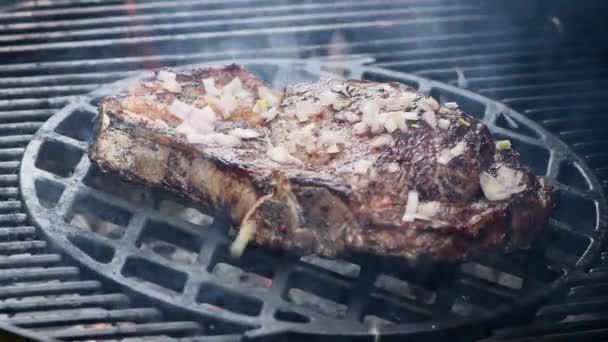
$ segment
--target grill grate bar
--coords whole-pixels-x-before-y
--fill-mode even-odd
[[[71,340],[82,339],[90,339],[111,338],[133,336],[143,336],[157,334],[162,334],[178,336],[182,336],[188,334],[198,333],[201,329],[200,325],[194,322],[182,321],[184,322],[174,322],[148,323],[133,325],[107,327],[96,329],[74,328],[62,331],[50,331],[49,335],[59,339]]]
[[[53,265],[59,263],[62,259],[60,255],[56,254],[46,254],[30,255],[26,254],[24,255],[4,256],[0,256],[0,268],[11,267],[25,267],[48,266]]]
[[[30,99],[39,98],[46,98],[60,96],[66,96],[85,93],[93,90],[99,87],[99,84],[80,84],[82,85],[52,86],[46,86],[22,88],[0,89],[0,96],[5,99],[19,99],[25,97]]]
[[[19,312],[35,310],[48,310],[64,308],[84,307],[91,306],[97,306],[105,308],[122,308],[128,306],[129,300],[127,296],[123,294],[101,294],[99,295],[77,296],[69,296],[49,298],[45,297],[37,298],[27,298],[16,301],[10,301],[0,302],[0,312]]]
[[[84,309],[64,310],[56,310],[45,312],[34,312],[18,314],[7,319],[8,323],[23,327],[46,326],[54,324],[75,323],[126,321],[135,322],[155,321],[160,319],[161,313],[157,309],[147,308],[108,310],[93,308],[82,308]]]
[[[8,212],[21,209],[21,202],[19,201],[2,201],[4,202],[0,202],[0,213]],[[17,176],[15,175],[0,175],[0,184],[11,183],[16,183],[17,181]]]
[[[17,173],[20,163],[19,161],[10,161],[8,162],[0,162],[0,174],[9,173]],[[0,198],[4,199],[5,198],[13,199],[18,194],[18,190],[16,188],[12,188],[0,188]]]
[[[134,37],[163,33],[190,32],[201,31],[205,29],[220,31],[224,28],[250,27],[254,24],[262,24],[266,27],[286,23],[298,24],[298,22],[321,22],[333,19],[347,20],[352,19],[359,19],[386,18],[391,15],[419,17],[430,14],[437,16],[444,14],[455,15],[480,13],[476,6],[452,6],[446,5],[433,8],[418,9],[406,8],[392,8],[370,11],[362,5],[368,5],[377,6],[372,2],[365,3],[343,3],[339,6],[334,3],[325,3],[317,9],[321,10],[316,13],[291,11],[271,17],[265,16],[238,17],[239,13],[252,16],[251,9],[236,9],[218,11],[206,10],[195,13],[190,11],[182,12],[180,16],[175,13],[169,15],[165,14],[160,17],[164,20],[173,19],[177,21],[164,24],[154,23],[148,23],[144,24],[131,16],[113,17],[111,21],[115,22],[119,19],[128,25],[113,25],[108,27],[88,28],[83,29],[79,28],[64,31],[11,34],[3,34],[0,29],[0,42],[9,44],[11,43],[19,45],[39,41],[66,41],[83,40],[89,38],[100,39],[126,35]],[[342,6],[345,10],[341,12],[329,12],[325,10]],[[274,10],[280,10],[279,5],[268,8]],[[222,14],[228,18],[217,18]],[[204,16],[197,16],[197,14],[204,14]],[[40,25],[36,22],[33,26]],[[70,21],[73,25],[75,21]]]
[[[121,46],[121,51],[129,51],[124,48],[132,45],[139,46],[152,43],[173,43],[191,40],[225,39],[232,38],[249,38],[264,35],[280,35],[318,32],[326,32],[338,30],[379,28],[389,26],[396,29],[402,26],[427,25],[435,25],[439,23],[471,23],[484,20],[490,23],[495,17],[483,15],[456,15],[440,18],[424,18],[378,21],[377,20],[356,22],[276,27],[267,27],[263,28],[231,30],[227,31],[158,35],[142,37],[101,39],[96,39],[50,43],[28,44],[4,47],[0,47],[0,54],[14,54],[30,52],[42,52],[60,50],[65,53],[71,49],[98,48],[109,48]]]
[[[21,148],[8,148],[0,149],[0,160],[18,160],[22,157],[24,150],[25,149],[20,147]],[[23,126],[19,126],[19,129],[23,129]]]
[[[20,227],[11,227],[5,228],[7,227],[0,228],[0,239],[4,239],[19,238],[26,236],[32,236],[34,235],[36,231],[34,227],[24,226]],[[0,279],[2,275],[0,273]]]
[[[78,268],[70,266],[59,266],[61,267],[39,268],[29,268],[7,269],[3,269],[0,275],[0,282],[34,281],[51,279],[54,280],[65,280],[75,278],[79,273]]]
[[[101,288],[101,283],[97,281],[92,281],[73,281],[53,283],[26,285],[13,285],[0,287],[0,298],[10,298],[43,295],[51,295],[65,293],[78,293],[96,291]]]
[[[28,19],[32,18],[47,17],[55,18],[59,16],[76,15],[73,18],[81,17],[85,14],[91,14],[98,17],[112,16],[122,15],[130,13],[140,13],[156,9],[156,13],[163,12],[172,12],[170,9],[192,8],[194,10],[196,5],[200,8],[208,8],[212,10],[209,5],[218,5],[227,3],[244,5],[246,6],[234,6],[234,9],[245,8],[255,13],[257,8],[261,7],[265,10],[265,4],[272,5],[278,7],[285,4],[279,1],[266,1],[262,3],[252,0],[232,0],[228,1],[214,0],[212,1],[188,0],[176,2],[152,2],[140,3],[142,2],[131,3],[127,6],[121,3],[117,5],[104,5],[92,7],[83,7],[77,6],[73,7],[44,10],[38,9],[34,11],[17,11],[9,13],[0,13],[0,20],[11,20],[23,18]],[[323,5],[322,1],[317,0],[315,1],[310,1],[306,4],[291,6],[291,8],[298,9],[304,9]],[[434,1],[418,2],[428,6],[449,5],[458,2]],[[390,2],[383,1],[386,5],[398,3],[412,4],[412,0],[398,0]],[[252,7],[246,7],[247,4],[252,4]]]
[[[41,241],[38,240],[34,241],[29,241],[7,242],[0,242],[0,255],[14,254],[21,253],[26,253],[32,250],[40,250],[45,249],[47,245],[46,241]]]
[[[23,213],[12,213],[10,214],[1,214],[0,217],[0,224],[18,224],[16,225],[27,223],[27,215]]]

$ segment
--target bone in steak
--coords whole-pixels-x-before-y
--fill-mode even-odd
[[[552,207],[550,188],[521,163],[518,153],[505,142],[497,144],[484,124],[458,109],[456,104],[441,105],[401,84],[351,80],[322,80],[288,86],[284,91],[274,90],[240,66],[230,65],[181,71],[161,70],[151,79],[102,101],[99,107],[98,125],[89,149],[89,157],[101,170],[117,174],[123,178],[174,192],[194,200],[207,210],[216,213],[226,208],[232,221],[240,230],[232,246],[232,253],[239,255],[250,241],[270,249],[334,256],[362,253],[397,257],[413,261],[421,258],[439,261],[462,260],[483,251],[510,250],[528,245],[547,220]]]

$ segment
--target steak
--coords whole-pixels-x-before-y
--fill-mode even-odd
[[[546,222],[553,206],[550,186],[530,172],[508,141],[495,141],[486,125],[460,110],[455,103],[441,104],[402,84],[330,79],[290,85],[283,90],[273,89],[240,66],[231,65],[176,71],[165,69],[157,71],[156,76],[102,101],[99,106],[98,122],[89,149],[89,158],[100,169],[126,179],[186,196],[210,213],[226,212],[239,232],[231,247],[232,254],[240,255],[249,242],[271,249],[301,254],[315,253],[330,257],[362,253],[400,258],[408,260],[459,261],[487,251],[508,251],[528,245]]]

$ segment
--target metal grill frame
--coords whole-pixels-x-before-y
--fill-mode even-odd
[[[76,111],[83,110],[94,113],[96,109],[93,105],[100,96],[108,95],[116,90],[116,85],[110,85],[85,96],[73,97],[69,104],[43,125],[25,151],[20,173],[21,190],[30,217],[49,239],[92,271],[100,274],[104,278],[152,299],[161,301],[164,306],[201,315],[208,324],[219,324],[223,321],[237,324],[244,328],[246,337],[259,337],[282,332],[348,336],[362,336],[370,334],[369,327],[359,323],[359,313],[349,307],[362,308],[362,304],[355,301],[349,303],[348,319],[332,319],[305,308],[289,306],[282,297],[289,270],[307,266],[298,261],[289,259],[276,273],[269,295],[255,295],[265,303],[260,316],[253,317],[192,305],[199,286],[205,281],[212,281],[206,273],[194,268],[185,271],[188,275],[183,293],[178,296],[170,296],[143,286],[135,280],[122,275],[121,270],[129,254],[136,254],[173,269],[177,267],[155,255],[141,255],[134,243],[143,228],[147,217],[159,221],[166,220],[151,209],[144,210],[99,191],[83,186],[81,181],[89,169],[89,160],[85,157],[81,158],[72,176],[66,179],[37,168],[35,164],[40,157],[40,147],[44,141],[53,141],[70,146],[84,152],[87,143],[56,133],[56,128]],[[419,323],[381,326],[381,333],[388,335],[410,335],[447,332],[455,328],[467,328],[480,333],[485,328],[531,308],[561,289],[566,284],[575,279],[578,272],[586,269],[599,253],[600,244],[605,235],[605,219],[606,205],[600,184],[581,158],[562,142],[535,123],[501,104],[469,91],[419,77],[352,62],[347,67],[350,77],[373,79],[381,78],[390,79],[417,86],[419,91],[437,96],[448,102],[451,95],[482,105],[485,109],[482,117],[494,133],[514,139],[519,142],[550,150],[546,176],[557,189],[596,202],[598,217],[594,229],[589,233],[582,232],[556,221],[553,227],[588,239],[590,244],[574,265],[552,265],[562,269],[563,275],[535,293],[481,317]],[[64,222],[63,216],[69,212],[75,195],[88,194],[105,203],[114,203],[135,213],[120,243],[95,234],[77,230]],[[66,237],[70,234],[77,234],[106,245],[114,245],[116,253],[111,265],[104,265],[96,261],[76,247]],[[35,181],[41,177],[66,186],[57,208],[49,210],[41,206],[36,198]],[[313,74],[339,66],[328,62],[321,63],[309,60],[281,60],[240,60],[243,65],[272,65],[284,67],[298,66]],[[582,191],[557,182],[560,166],[564,162],[575,163],[590,187],[589,191]],[[497,118],[497,113],[503,113],[536,133],[539,137],[533,138],[493,124]],[[199,263],[207,267],[219,241],[225,242],[226,236],[217,235],[212,237],[207,236],[198,258]],[[298,324],[279,321],[273,317],[274,312],[287,305],[293,311],[311,319],[309,323]],[[355,291],[367,290],[370,280],[363,277],[372,275],[363,267],[359,283],[366,283],[361,287],[356,284]],[[167,220],[173,226],[192,232],[193,227],[174,220]],[[143,77],[142,76],[120,83],[119,88]],[[220,227],[211,231],[227,231]],[[219,61],[211,64],[223,64],[227,61]],[[344,62],[340,61],[339,67],[344,69]]]

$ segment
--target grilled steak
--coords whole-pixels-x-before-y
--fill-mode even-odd
[[[238,256],[249,241],[271,249],[287,250],[299,254],[316,253],[326,256],[366,253],[415,260],[421,257],[439,261],[462,260],[482,251],[507,250],[527,245],[547,220],[552,207],[550,187],[526,168],[508,141],[496,142],[485,125],[457,108],[455,103],[442,105],[402,84],[349,80],[323,80],[289,86],[283,91],[275,91],[240,66],[232,65],[175,72],[167,70],[158,71],[155,79],[145,81],[129,90],[103,100],[99,107],[98,125],[89,149],[90,158],[101,170],[115,173],[126,179],[165,189],[193,199],[208,211],[215,212],[227,208],[232,221],[240,230],[231,250]]]

